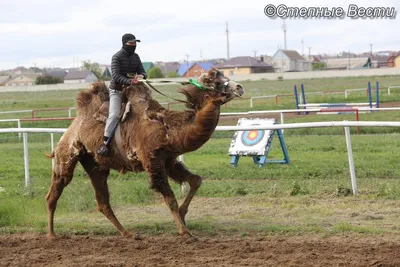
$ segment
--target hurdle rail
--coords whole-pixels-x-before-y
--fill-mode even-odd
[[[304,87],[304,84],[301,84],[301,92],[300,96],[301,100],[304,103],[300,104],[298,91],[297,89],[297,85],[294,85],[294,92],[296,104],[296,109],[300,110],[301,106],[306,113],[304,114],[308,114],[307,109],[307,107],[324,107],[328,108],[333,107],[344,107],[365,106],[369,106],[371,109],[374,105],[377,108],[379,108],[379,82],[376,82],[376,89],[375,87],[376,95],[376,101],[374,104],[372,101],[372,94],[371,83],[369,82],[368,81],[367,94],[369,102],[359,103],[309,103],[307,104],[305,95],[306,95]],[[366,90],[364,89],[348,89],[351,90]],[[347,98],[347,89],[345,92],[345,98]],[[344,92],[342,91],[338,91],[342,93]],[[307,93],[310,94],[312,93]]]

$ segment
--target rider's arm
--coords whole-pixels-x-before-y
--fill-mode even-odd
[[[120,64],[120,60],[117,55],[114,55],[112,58],[111,68],[112,74],[112,76],[115,81],[120,84],[130,85],[131,83],[131,79],[129,79],[121,75]]]

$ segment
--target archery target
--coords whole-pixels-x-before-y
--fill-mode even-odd
[[[251,130],[249,131],[244,131],[241,138],[241,142],[246,146],[252,146],[256,145],[263,139],[264,135],[265,134],[263,130]]]
[[[266,154],[266,150],[269,149],[268,142],[270,138],[273,131],[269,130],[247,130],[245,131],[237,131],[233,136],[231,145],[229,149],[229,155],[256,155],[260,156]],[[249,126],[270,125],[276,123],[276,119],[261,119],[241,118],[238,122],[237,126]]]

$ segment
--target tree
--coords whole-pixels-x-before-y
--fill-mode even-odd
[[[47,75],[43,75],[45,76],[40,76],[36,78],[35,83],[36,85],[45,84],[52,84],[63,83],[63,79],[61,78],[51,76]]]
[[[175,71],[176,72],[173,71],[171,72],[170,72],[166,75],[170,78],[172,78],[179,77],[178,73]]]
[[[148,73],[148,78],[164,78],[164,75],[159,67],[154,67],[150,69]]]
[[[93,63],[89,60],[85,61],[83,61],[83,68],[84,68],[90,71],[100,80],[101,78],[101,69],[98,63],[97,62],[93,62]]]
[[[316,62],[312,63],[312,69],[315,70],[319,70],[325,68],[326,66],[324,62]]]

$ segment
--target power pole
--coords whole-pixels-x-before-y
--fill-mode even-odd
[[[254,56],[255,58],[256,56],[257,50],[253,50]]]
[[[370,54],[372,57],[372,48],[373,44],[369,44],[370,46]]]
[[[185,55],[186,59],[187,67],[186,74],[189,69],[189,60],[188,62],[189,55],[187,54]]]
[[[229,34],[228,23],[226,20],[226,29],[227,45],[227,57],[228,61],[230,59],[229,50]]]
[[[348,69],[350,69],[350,49],[348,52]]]
[[[311,47],[308,47],[309,51],[309,70],[313,69],[310,67],[312,66],[311,63]]]
[[[285,21],[286,20],[283,20],[283,24],[282,27],[284,34],[284,47],[285,51],[287,49],[286,42],[286,37],[287,27]]]
[[[302,37],[301,41],[302,47],[302,55],[304,58],[304,42]]]

